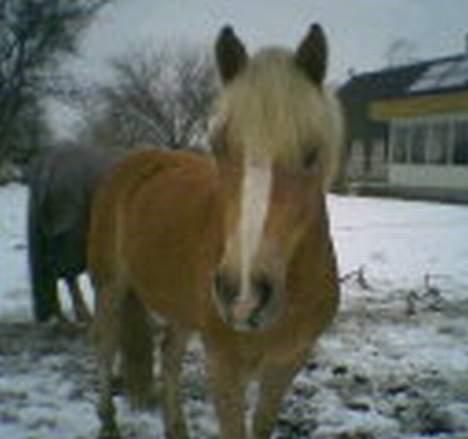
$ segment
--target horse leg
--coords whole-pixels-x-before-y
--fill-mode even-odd
[[[83,293],[79,285],[78,278],[76,277],[67,277],[65,280],[71,297],[75,318],[78,322],[82,322],[89,323],[92,319],[91,314],[84,299]]]
[[[101,428],[99,434],[99,439],[116,439],[120,438],[118,427],[115,420],[116,410],[112,399],[113,391],[113,367],[119,345],[119,333],[122,296],[115,291],[110,289],[99,290],[99,299],[97,300],[96,317],[94,324],[94,335],[96,344],[98,360],[99,386],[99,394],[97,406],[97,414],[101,423]]]
[[[109,352],[105,353],[101,352],[101,357],[99,360],[99,396],[97,408],[97,412],[101,425],[98,439],[120,439],[120,434],[115,420],[116,410],[112,398],[113,387],[112,382],[112,367],[114,356],[113,354]]]
[[[294,378],[303,365],[308,352],[304,352],[292,361],[288,363],[280,365],[271,365],[264,370],[259,381],[259,398],[256,405],[253,420],[253,430],[252,439],[269,439],[275,427],[283,398]]]
[[[60,320],[64,320],[61,310],[57,289],[57,278],[46,254],[40,253],[46,244],[42,242],[47,238],[44,237],[31,237],[29,246],[37,245],[36,246],[42,245],[41,249],[36,248],[30,249],[29,262],[31,281],[31,287],[33,307],[33,314],[37,322],[45,322],[55,316]],[[34,243],[30,242],[34,239]]]
[[[63,313],[61,308],[57,286],[57,279],[51,269],[44,267],[44,269],[35,280],[32,288],[33,300],[33,308],[35,319],[39,322],[46,322],[55,317],[60,322],[65,322],[66,318]]]
[[[247,381],[242,372],[242,368],[235,356],[223,351],[219,346],[210,346],[209,343],[205,343],[207,354],[208,376],[221,431],[221,437],[224,439],[245,439],[246,435],[244,401]]]
[[[155,397],[154,374],[153,370],[154,360],[154,339],[153,326],[150,322],[148,312],[144,304],[142,303],[137,294],[132,288],[128,288],[122,303],[122,311],[120,314],[119,343],[119,349],[121,356],[121,369],[123,377],[123,381],[131,407],[137,410],[150,409],[154,407]]]
[[[32,301],[34,318],[38,322],[46,322],[52,317],[56,316],[61,317],[60,306],[57,291],[57,280],[50,257],[50,238],[44,231],[41,226],[42,223],[41,218],[37,190],[31,187],[28,203],[27,233],[28,247],[28,261],[31,284]]]
[[[165,328],[161,351],[162,361],[163,405],[164,421],[167,439],[180,439],[189,438],[188,434],[181,403],[180,386],[180,376],[183,364],[182,363],[184,353],[188,342],[189,332],[175,325],[171,324]]]

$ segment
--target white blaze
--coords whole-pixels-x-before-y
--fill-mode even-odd
[[[241,205],[241,215],[239,228],[240,236],[241,282],[240,301],[247,301],[249,298],[249,276],[252,264],[257,253],[262,236],[267,216],[269,205],[272,181],[272,165],[271,161],[265,160],[255,160],[247,153],[245,157],[243,181],[242,182]]]

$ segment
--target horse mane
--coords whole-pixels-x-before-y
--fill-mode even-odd
[[[294,63],[293,53],[285,49],[272,47],[261,50],[249,61],[241,73],[224,88],[215,105],[215,114],[211,126],[212,131],[223,130],[231,148],[247,148],[255,155],[267,155],[284,163],[298,164],[307,152],[317,150],[322,163],[325,187],[332,180],[338,167],[343,134],[341,108],[335,94],[327,87],[315,86]]]

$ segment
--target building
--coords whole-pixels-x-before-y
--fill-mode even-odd
[[[463,54],[352,76],[340,89],[340,95],[343,102],[348,127],[348,175],[350,179],[360,181],[362,188],[369,192],[414,197],[468,202],[468,52]]]

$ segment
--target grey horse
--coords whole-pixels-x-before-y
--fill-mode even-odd
[[[89,321],[91,316],[78,283],[78,275],[86,270],[86,254],[90,209],[93,195],[100,180],[122,154],[89,147],[56,147],[43,152],[31,164],[28,177],[29,189],[27,228],[28,246],[28,258],[32,293],[33,315],[38,322],[46,321],[55,316],[64,319],[57,291],[57,282],[60,278],[64,279],[71,296],[75,318],[80,321]]]

